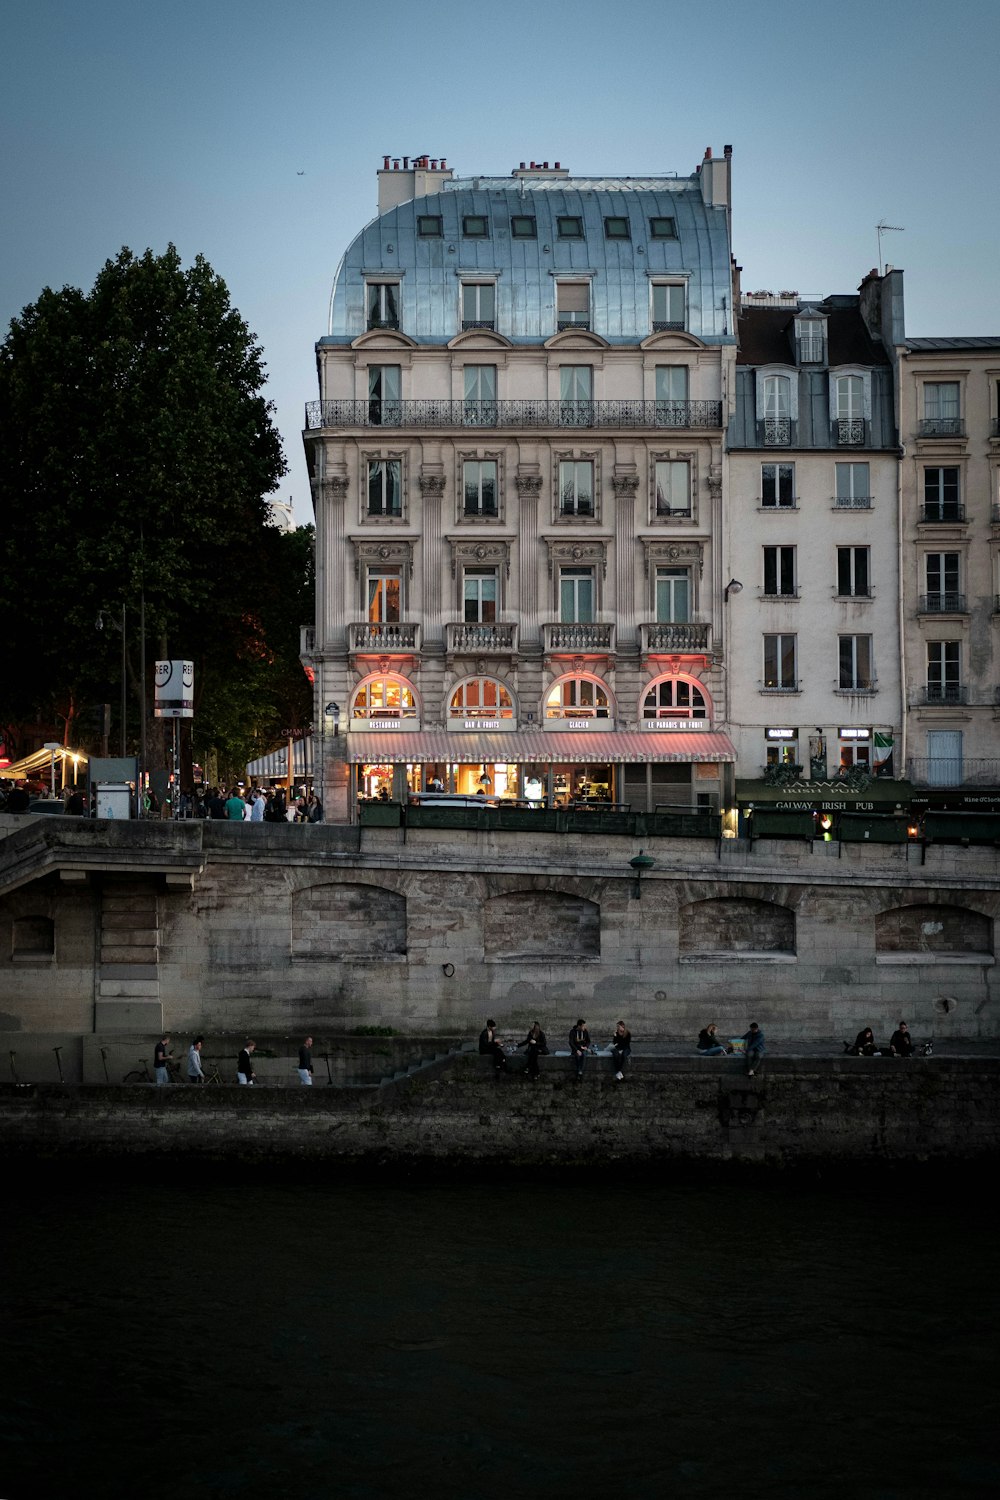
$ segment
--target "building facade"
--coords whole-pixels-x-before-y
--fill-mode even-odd
[[[932,802],[976,807],[1000,785],[1000,376],[1000,338],[909,338],[901,364],[900,407],[905,454],[901,475],[902,634],[907,705],[905,772]]]
[[[315,682],[317,738],[328,817],[354,819],[358,802],[438,788],[541,805],[630,803],[633,808],[721,806],[736,753],[726,730],[724,508],[724,443],[736,348],[730,234],[730,152],[683,178],[578,179],[558,164],[523,164],[507,178],[455,179],[444,161],[386,161],[379,176],[379,214],[350,245],[335,276],[328,333],[317,345],[320,398],[307,408],[305,439],[317,521],[317,614],[302,651]]]

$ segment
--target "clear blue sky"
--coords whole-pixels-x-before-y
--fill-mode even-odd
[[[172,239],[186,263],[202,251],[263,344],[290,471],[280,493],[294,496],[298,520],[312,519],[300,435],[304,402],[316,395],[313,343],[324,333],[332,275],[345,245],[375,212],[375,171],[385,154],[445,156],[458,175],[508,172],[522,159],[559,160],[576,174],[691,172],[707,147],[734,149],[734,244],[745,287],[850,292],[878,259],[875,226],[881,218],[906,230],[884,237],[884,258],[904,268],[908,332],[915,335],[1000,334],[997,62],[1000,25],[998,0],[842,0],[837,7],[808,0],[723,0],[720,4],[522,0],[477,7],[448,0],[363,6],[355,0],[177,0],[162,8],[137,0],[3,0],[0,106],[0,319],[3,327],[47,285],[90,287],[101,265],[122,247],[161,252]]]

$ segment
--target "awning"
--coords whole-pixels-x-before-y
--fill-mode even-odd
[[[287,779],[287,746],[254,761],[247,766],[247,774],[252,780]],[[307,736],[294,742],[293,767],[293,778],[311,777],[313,773],[313,748],[311,736]]]
[[[31,776],[37,779],[46,779],[49,774],[54,754],[57,764],[57,774],[67,762],[76,759],[80,768],[85,768],[89,758],[86,752],[73,750],[66,747],[60,747],[54,751],[41,749],[16,762],[0,767],[0,779],[12,779],[16,780]],[[67,769],[72,770],[71,764]]]
[[[451,734],[441,731],[349,733],[347,759],[351,763],[557,763],[736,762],[736,751],[727,734],[720,731],[686,732],[596,731],[592,733],[566,733],[524,730],[508,733],[473,733]]]

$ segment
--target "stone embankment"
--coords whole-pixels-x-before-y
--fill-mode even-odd
[[[769,1058],[764,1077],[747,1079],[738,1061],[646,1056],[635,1060],[625,1083],[615,1083],[606,1059],[593,1061],[580,1084],[574,1084],[566,1059],[546,1058],[536,1084],[517,1071],[495,1080],[488,1060],[465,1052],[428,1062],[383,1085],[256,1089],[34,1084],[0,1086],[0,1141],[8,1154],[35,1157],[158,1156],[252,1160],[309,1159],[346,1169],[376,1165],[462,1169],[541,1168],[580,1164],[658,1167],[673,1162],[738,1162],[790,1166],[824,1163],[984,1160],[1000,1149],[1000,1059],[986,1057],[913,1059]]]

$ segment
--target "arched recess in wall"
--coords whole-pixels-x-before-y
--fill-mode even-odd
[[[877,962],[930,961],[948,959],[967,961],[971,958],[990,959],[993,955],[993,925],[990,917],[974,910],[958,906],[928,903],[898,907],[881,912],[875,917],[875,941]]]
[[[487,961],[528,960],[554,962],[596,960],[600,958],[600,909],[598,904],[585,898],[558,891],[524,891],[497,895],[486,902],[484,909],[484,953]]]
[[[27,916],[14,920],[12,927],[12,958],[18,962],[34,962],[52,960],[55,955],[55,941],[54,920],[44,916]]]
[[[688,903],[680,910],[679,953],[681,961],[733,955],[768,958],[792,958],[796,951],[795,912],[788,908],[765,900],[737,897],[721,897]]]
[[[291,951],[294,960],[323,960],[342,957],[397,958],[406,955],[406,900],[399,892],[375,885],[347,883],[324,883],[297,891],[292,896]]]

